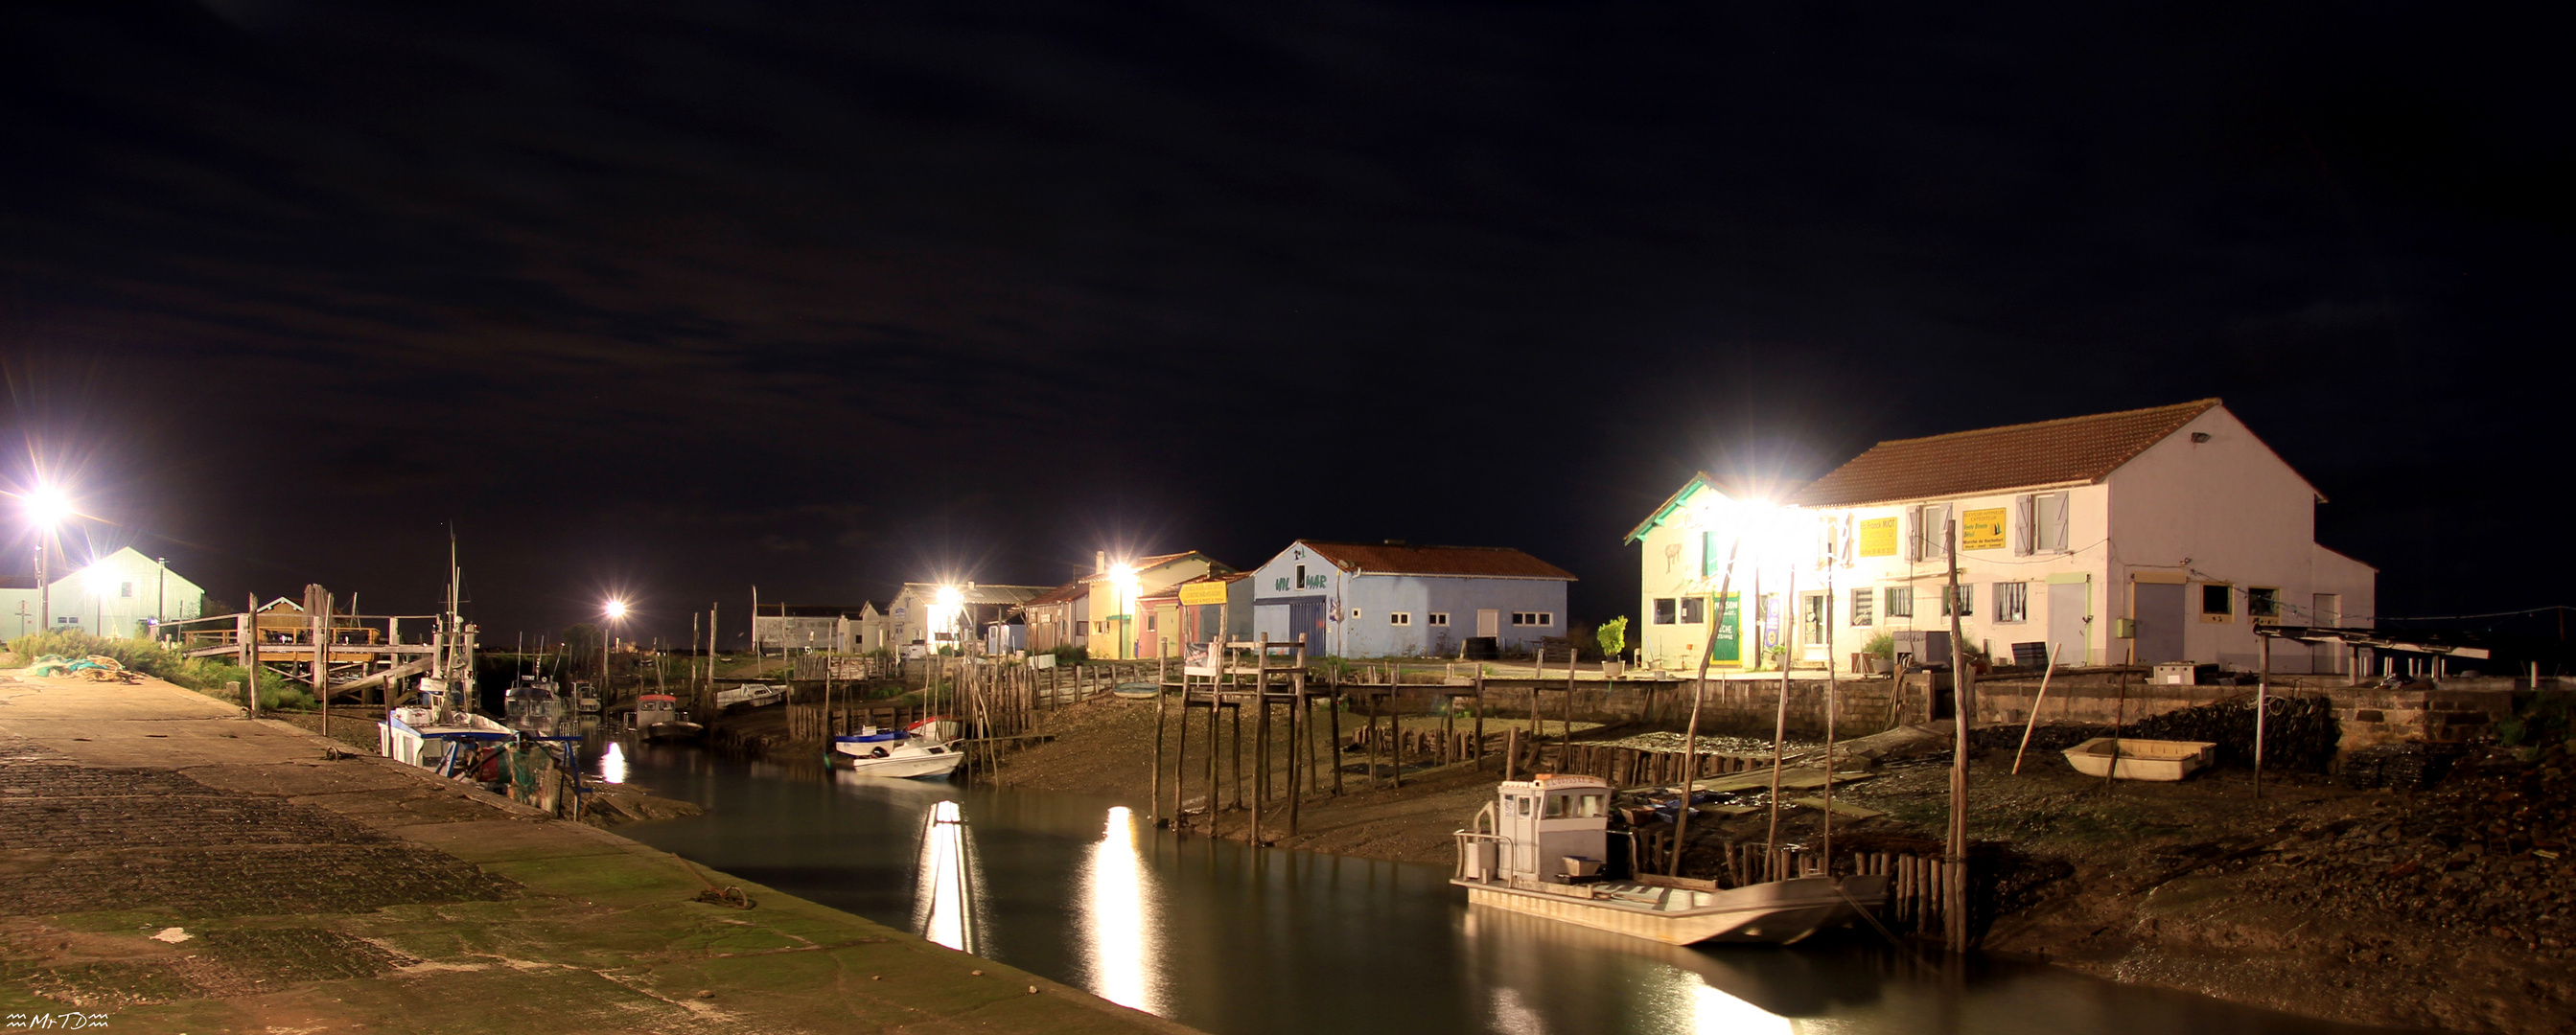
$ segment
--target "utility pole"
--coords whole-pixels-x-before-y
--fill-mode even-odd
[[[52,624],[50,609],[50,580],[48,572],[48,540],[52,533],[51,528],[40,528],[38,534],[38,541],[35,548],[36,556],[36,577],[39,584],[39,631],[50,631]]]
[[[157,637],[160,626],[166,622],[166,587],[167,565],[166,557],[155,559],[158,566],[158,580],[156,586],[156,601],[155,632]]]
[[[1720,586],[1707,616],[1710,628],[1694,688],[1692,708],[1685,734],[1681,796],[1667,871],[1668,875],[1679,876],[1691,807],[1691,798],[1696,778],[1696,735],[1705,695],[1706,681],[1715,644],[1722,629],[1737,556],[1743,540],[1740,528],[1730,550]],[[1742,628],[1739,623],[1736,641],[1740,660],[1744,646]],[[1533,720],[1536,714],[1536,698],[1533,692]],[[1479,665],[1480,687],[1483,667]]]
[[[1969,932],[1966,901],[1966,809],[1969,778],[1969,728],[1973,710],[1973,679],[1966,662],[1960,612],[1964,609],[1958,590],[1959,561],[1956,518],[1945,523],[1944,546],[1948,570],[1945,606],[1950,623],[1954,697],[1954,759],[1951,777],[1951,795],[1944,875],[1944,913],[1946,941],[1950,952],[1963,954],[1968,948]]]

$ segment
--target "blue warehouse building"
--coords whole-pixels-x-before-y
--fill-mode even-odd
[[[1453,654],[1468,637],[1490,637],[1505,652],[1534,650],[1545,638],[1566,636],[1565,602],[1573,574],[1517,549],[1492,547],[1416,546],[1397,541],[1369,544],[1298,540],[1253,573],[1254,631],[1278,642],[1306,635],[1309,653],[1354,658]]]

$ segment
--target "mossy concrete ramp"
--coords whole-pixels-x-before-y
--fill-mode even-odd
[[[0,1015],[81,1015],[114,1031],[725,1032],[979,1031],[1184,1033],[1189,1029],[872,922],[711,871],[596,828],[563,821],[381,758],[355,757],[316,736],[165,684],[107,685],[0,672],[0,971]],[[735,888],[757,903],[749,910],[700,899],[709,888]]]

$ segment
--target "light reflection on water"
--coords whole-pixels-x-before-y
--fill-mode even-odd
[[[1082,922],[1087,950],[1088,989],[1110,1001],[1149,1012],[1164,1013],[1155,976],[1161,968],[1154,936],[1160,922],[1154,911],[1157,892],[1138,846],[1134,818],[1127,806],[1109,807],[1104,835],[1088,852],[1082,878]]]
[[[979,926],[976,916],[981,884],[980,873],[974,865],[967,829],[956,801],[944,800],[935,803],[923,831],[915,903],[915,929],[937,944],[970,953],[980,952]]]
[[[618,741],[612,739],[607,742],[605,746],[598,754],[598,775],[600,780],[613,784],[622,784],[627,782],[627,765],[621,745]]]
[[[1617,1032],[1837,1035],[2386,1035],[2386,1030],[2327,1025],[2176,994],[2113,985],[2050,968],[1995,961],[1928,963],[1864,939],[1785,950],[1740,945],[1697,951],[1465,905],[1440,868],[1243,847],[1146,828],[1122,802],[1075,795],[1000,792],[918,781],[860,778],[825,770],[818,760],[749,764],[682,747],[629,744],[622,756],[634,782],[708,808],[706,816],[619,828],[621,833],[780,890],[931,936],[1216,1035],[1405,1035],[1476,1031],[1563,1035]]]

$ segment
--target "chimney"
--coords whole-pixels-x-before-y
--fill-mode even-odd
[[[1105,551],[1095,551],[1095,574],[1105,574],[1107,567],[1106,555]]]

